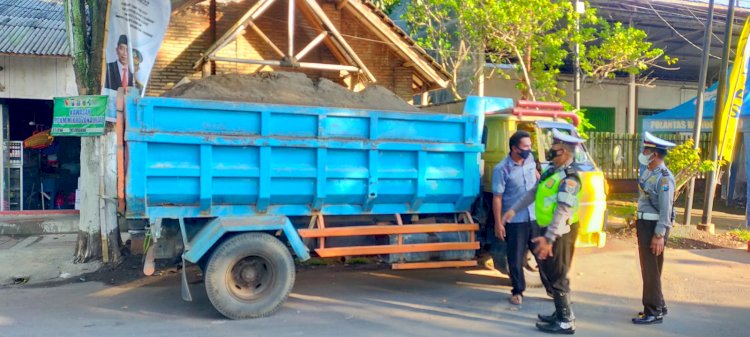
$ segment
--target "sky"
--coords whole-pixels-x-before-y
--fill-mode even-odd
[[[739,6],[741,7],[750,8],[750,0],[740,0],[739,2]],[[719,0],[714,2],[717,4],[728,5],[729,1],[725,0]],[[690,1],[699,2],[708,3],[708,0],[687,0]]]

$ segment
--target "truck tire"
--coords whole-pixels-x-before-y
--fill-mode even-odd
[[[205,275],[205,286],[208,297],[215,308],[223,315],[231,319],[239,319],[265,317],[272,314],[279,309],[291,292],[295,278],[295,267],[293,259],[289,251],[281,241],[267,233],[245,233],[233,237],[223,242],[215,249],[207,263]]]

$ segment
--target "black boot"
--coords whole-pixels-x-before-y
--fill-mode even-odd
[[[540,331],[553,334],[566,334],[570,335],[575,334],[575,327],[574,322],[561,322],[559,321],[554,323],[546,323],[540,322],[536,323],[536,326]]]
[[[661,316],[667,316],[668,314],[668,309],[665,305],[662,309]],[[637,316],[639,317],[646,316],[645,311],[640,311]]]
[[[553,323],[557,321],[557,313],[555,312],[549,315],[538,314],[538,319],[543,322],[548,323]]]
[[[538,315],[539,319],[544,322],[537,323],[536,326],[541,331],[554,334],[575,334],[574,316],[570,306],[570,298],[567,293],[555,292],[554,300],[556,309],[555,314],[549,316],[543,315]]]

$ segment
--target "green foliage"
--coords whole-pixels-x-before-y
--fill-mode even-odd
[[[668,66],[677,63],[677,59],[665,55],[663,50],[658,48],[652,48],[652,43],[648,42],[646,33],[640,29],[629,27],[623,27],[622,23],[617,22],[613,24],[601,24],[596,39],[600,43],[589,46],[585,58],[582,58],[581,67],[588,75],[600,78],[613,78],[616,71],[621,71],[636,75],[646,70],[658,60],[663,59]]]
[[[632,218],[636,216],[637,210],[637,205],[633,204],[629,204],[627,205],[608,205],[607,207],[608,215],[610,216],[624,218]]]
[[[65,20],[69,30],[71,54],[73,58],[73,69],[79,94],[84,95],[97,94],[101,87],[101,61],[103,57],[104,39],[107,5],[107,0],[67,0],[65,4]]]
[[[577,131],[581,138],[585,139],[589,139],[587,132],[596,129],[595,124],[594,126],[586,116],[588,111],[585,109],[580,109],[576,111],[574,107],[569,103],[565,101],[561,101],[566,112],[567,111],[574,111],[579,118],[579,124],[577,127]]]
[[[487,49],[491,51],[488,58],[494,63],[513,63],[517,65],[516,76],[519,80],[519,88],[525,98],[545,100],[555,100],[565,94],[557,85],[557,77],[569,54],[566,45],[575,32],[570,15],[574,12],[570,1],[529,0],[518,0],[516,1],[482,1],[470,16],[478,22],[470,26],[475,29],[472,33],[479,37],[483,37],[487,44]]]
[[[472,26],[476,21],[471,18],[471,12],[478,5],[479,0],[412,0],[407,8],[404,18],[408,23],[410,36],[416,39],[416,43],[433,55],[443,68],[452,73],[452,79],[450,87],[457,99],[463,97],[458,91],[458,82],[465,74],[461,73],[465,65],[475,59],[481,59],[484,44],[476,35],[472,35],[473,30]],[[479,69],[475,69],[468,77],[482,76]],[[480,60],[483,64],[485,60]]]
[[[729,234],[734,237],[741,241],[746,242],[750,242],[750,230],[738,228],[730,231]]]
[[[394,7],[400,4],[400,0],[371,0],[374,6],[388,14],[391,14]]]
[[[488,61],[500,64],[512,64],[516,67],[509,73],[519,81],[517,86],[524,99],[556,101],[566,94],[558,84],[559,69],[573,58],[572,52],[576,44],[580,45],[581,70],[594,79],[613,78],[616,72],[640,74],[661,60],[670,65],[678,60],[664,55],[664,51],[653,47],[644,31],[617,23],[612,24],[598,16],[596,9],[587,4],[585,13],[578,14],[570,0],[514,0],[498,1],[476,0],[415,0],[410,3],[405,19],[409,25],[411,34],[417,37],[418,44],[434,53],[444,66],[455,75],[460,74],[455,68],[468,65],[467,59],[483,54]],[[498,71],[504,77],[510,77],[505,71]],[[576,30],[577,18],[581,25]]]
[[[347,265],[361,265],[370,264],[371,262],[371,260],[365,257],[353,257],[346,260],[346,262]]]
[[[316,266],[327,266],[337,264],[337,260],[328,258],[321,258],[313,257],[306,261],[302,262],[300,262],[301,265]]]
[[[665,159],[665,163],[670,170],[675,173],[687,170],[694,171],[697,173],[703,173],[715,170],[716,166],[711,160],[701,160],[700,153],[701,153],[700,149],[694,149],[695,144],[692,139],[688,139],[688,140],[670,150]]]
[[[689,139],[683,143],[678,145],[671,150],[669,152],[665,159],[665,163],[671,172],[674,174],[676,183],[676,194],[675,199],[681,193],[683,189],[690,180],[700,174],[714,171],[727,163],[724,161],[714,162],[710,160],[701,160],[700,149],[694,149],[695,142],[691,139]]]

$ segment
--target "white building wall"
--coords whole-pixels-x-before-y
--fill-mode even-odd
[[[583,84],[581,91],[581,106],[615,108],[615,132],[626,132],[626,117],[628,105],[628,79],[617,79],[596,83],[587,82]],[[688,82],[656,81],[649,86],[637,86],[637,108],[642,109],[670,109],[696,96],[697,84]],[[520,95],[515,86],[517,82],[513,80],[506,80],[498,76],[494,76],[485,81],[485,95],[490,96],[510,97],[518,100]],[[568,79],[562,79],[562,84],[566,94],[565,101],[573,103],[573,83]]]
[[[0,55],[0,93],[0,98],[35,99],[49,100],[54,97],[71,96],[77,95],[77,89],[73,67],[72,59],[68,58],[46,57],[30,57],[22,56]]]

